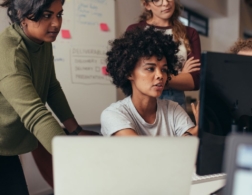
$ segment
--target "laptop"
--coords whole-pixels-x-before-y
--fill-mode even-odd
[[[225,155],[224,162],[224,168],[227,175],[226,185],[224,188],[224,195],[252,195],[252,134],[245,133],[247,134],[234,134],[230,135],[227,139]]]
[[[102,137],[72,136],[59,136],[54,138],[52,142],[53,150],[53,160],[54,192],[55,195],[81,195],[85,194],[90,195],[154,195],[152,194],[165,195],[169,194],[176,195],[188,195],[190,191],[192,176],[196,161],[196,155],[198,148],[198,137]]]

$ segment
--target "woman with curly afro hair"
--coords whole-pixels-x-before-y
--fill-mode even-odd
[[[112,104],[101,113],[101,133],[105,136],[113,136],[144,135],[159,136],[157,135],[168,136],[197,135],[197,128],[181,106],[170,100],[162,100],[158,98],[161,94],[166,84],[169,84],[170,73],[175,74],[177,73],[173,66],[177,61],[176,53],[178,52],[178,43],[174,42],[171,35],[166,35],[161,31],[156,31],[153,27],[146,30],[138,28],[133,31],[126,32],[122,37],[111,42],[111,50],[107,52],[107,71],[112,78],[113,82],[117,87],[121,88],[127,97],[122,100]],[[197,108],[193,105],[193,109],[196,115]]]
[[[178,19],[181,15],[182,7],[179,0],[140,0],[144,10],[140,16],[138,23],[133,24],[128,27],[126,31],[130,31],[138,27],[145,29],[149,28],[150,26],[154,26],[156,30],[164,30],[166,34],[170,34],[173,35],[173,40],[178,43],[182,43],[179,46],[179,52],[176,53],[178,60],[176,64],[174,64],[174,69],[178,70],[178,75],[171,74],[172,79],[169,86],[165,86],[162,95],[159,97],[162,99],[169,99],[178,102],[185,109],[185,95],[184,91],[190,91],[199,89],[200,64],[201,50],[199,35],[195,29],[191,27],[186,26]]]

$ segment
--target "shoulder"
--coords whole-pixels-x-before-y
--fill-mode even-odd
[[[107,117],[107,115],[108,113],[113,114],[126,114],[128,112],[129,106],[129,100],[128,98],[130,97],[127,97],[122,100],[116,101],[118,102],[113,103],[104,110],[103,111],[101,115],[101,117]]]
[[[0,74],[2,78],[10,74],[16,73],[22,70],[27,70],[29,73],[30,66],[29,57],[29,53],[23,40],[21,36],[13,27],[13,25],[12,25],[8,27],[1,33],[0,38],[0,60],[1,58],[0,68],[1,74]]]
[[[131,31],[137,28],[145,28],[146,26],[146,22],[145,21],[141,21],[141,22],[129,25],[126,30],[127,32],[130,31]]]
[[[188,26],[186,26],[186,32],[189,39],[190,39],[196,36],[199,36],[198,32],[193,28]]]
[[[21,36],[19,34],[13,27],[13,25],[12,25],[8,27],[0,34],[0,49],[6,51],[6,50],[18,48],[22,42],[23,41]]]

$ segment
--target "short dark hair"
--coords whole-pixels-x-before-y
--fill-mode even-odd
[[[34,21],[39,21],[43,14],[44,10],[50,7],[50,5],[56,0],[4,0],[4,2],[0,4],[1,7],[6,7],[7,9],[7,14],[9,17],[12,23],[15,23],[19,25],[23,19],[27,18]],[[62,4],[63,5],[65,1],[66,0],[61,0]]]
[[[234,44],[230,49],[230,52],[236,54],[241,51],[252,51],[252,38],[248,39],[245,40],[241,39],[240,39],[236,42]]]
[[[175,55],[178,51],[179,43],[174,43],[172,35],[168,35],[164,34],[164,31],[156,30],[152,27],[150,27],[146,29],[137,28],[134,30],[125,32],[121,38],[115,40],[110,42],[111,50],[107,52],[107,71],[112,78],[114,83],[117,87],[122,89],[125,95],[132,95],[132,88],[131,83],[128,78],[135,67],[137,62],[141,57],[145,57],[149,58],[155,55],[159,61],[164,57],[166,58],[168,67],[169,73],[177,75],[177,71],[174,70],[174,66],[177,62],[177,56]]]

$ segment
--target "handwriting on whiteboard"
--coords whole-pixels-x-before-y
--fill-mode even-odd
[[[70,53],[71,72],[72,82],[78,84],[111,84],[111,79],[110,77],[103,74],[103,67],[106,66],[106,47],[94,46],[84,46],[80,47],[72,47]]]
[[[101,21],[104,15],[104,10],[106,10],[107,0],[76,0],[75,2],[76,18],[77,22],[84,25],[98,25]]]

